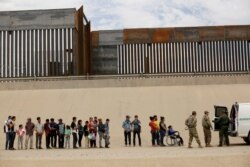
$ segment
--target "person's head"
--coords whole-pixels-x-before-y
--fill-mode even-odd
[[[209,112],[208,111],[204,111],[205,116],[206,115],[209,115]]]
[[[27,121],[29,124],[31,122],[31,118],[28,118]]]
[[[93,117],[90,117],[89,120],[91,123],[93,121]]]
[[[161,122],[164,122],[165,121],[165,117],[161,116],[160,119]]]
[[[11,117],[12,121],[15,121],[17,119],[15,118],[17,117],[13,116]]]
[[[138,115],[136,115],[134,116],[135,120],[138,120]]]
[[[152,116],[154,117],[154,121],[157,121],[158,120],[157,115]]]
[[[102,119],[100,117],[98,120],[99,123],[102,123]]]
[[[53,124],[54,122],[54,118],[51,118],[50,120]]]
[[[23,127],[23,125],[21,123],[19,126],[19,129],[22,129]]]
[[[88,125],[89,123],[89,121],[85,121],[85,125]]]
[[[126,115],[126,120],[129,120],[130,118],[130,116],[128,115]]]
[[[95,115],[94,120],[98,120],[97,115],[96,117]]]
[[[172,125],[170,125],[169,124],[168,129],[171,129],[172,127]]]
[[[39,117],[37,117],[38,124],[39,123],[41,122],[41,118]]]
[[[78,125],[81,125],[82,124],[82,120],[78,120]]]
[[[192,115],[195,116],[197,115],[196,111],[192,111]]]
[[[64,121],[61,119],[57,120],[59,121],[59,125],[60,124]]]
[[[12,119],[12,116],[8,116],[8,120]]]
[[[76,117],[73,117],[72,120],[74,122],[76,122]]]
[[[67,124],[66,129],[69,130],[70,128],[69,124],[68,126]]]
[[[154,120],[154,117],[152,116],[149,117],[151,122],[152,121]]]
[[[106,120],[107,125],[110,121],[110,119],[106,119]]]
[[[49,119],[46,119],[46,123],[49,123]]]

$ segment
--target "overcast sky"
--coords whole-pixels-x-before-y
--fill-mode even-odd
[[[0,10],[3,11],[17,10],[40,9],[69,8],[78,8],[83,4],[85,13],[92,24],[92,29],[96,30],[111,29],[136,28],[149,27],[168,27],[193,26],[229,25],[250,24],[250,0],[0,0]]]

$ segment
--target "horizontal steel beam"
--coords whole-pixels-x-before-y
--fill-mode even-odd
[[[117,44],[117,45],[122,44],[150,43],[155,43],[178,42],[190,42],[213,41],[236,40],[250,40],[250,25],[238,25],[233,26],[220,26],[198,27],[187,27],[165,28],[146,28],[117,30],[107,31],[95,31],[91,33],[92,39],[92,47],[95,47],[112,44],[112,45]]]
[[[77,9],[71,8],[67,9],[60,9],[42,10],[38,10],[16,11],[4,11],[0,12],[0,30],[10,30],[8,31],[15,30],[38,29],[62,28],[74,28],[74,15]]]

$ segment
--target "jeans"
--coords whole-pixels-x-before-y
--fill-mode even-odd
[[[157,131],[153,131],[151,132],[152,138],[152,145],[154,146],[157,142],[157,145],[160,145],[159,138],[159,132]],[[156,143],[155,142],[156,140]]]
[[[36,134],[36,147],[37,149],[41,148],[42,138],[42,134]]]
[[[102,147],[102,140],[104,136],[104,133],[99,131],[98,133],[99,135],[99,147]]]
[[[78,133],[79,139],[78,140],[78,144],[80,148],[82,145],[82,143],[83,133]]]
[[[57,141],[57,135],[58,134],[54,133],[52,134],[51,135],[51,146],[55,148],[56,148],[56,147],[57,143],[56,145]]]
[[[164,145],[164,138],[166,134],[166,131],[160,130],[160,144],[163,145]]]
[[[50,134],[47,134],[46,137],[46,148],[50,148],[50,138],[51,138]]]
[[[65,139],[65,148],[70,148],[70,136],[66,136]]]
[[[141,145],[141,141],[140,132],[138,131],[134,131],[133,134],[133,144],[135,147],[136,143],[136,136],[137,134],[139,145],[140,147]]]
[[[18,136],[18,149],[23,149],[23,136]]]
[[[30,141],[30,149],[33,149],[33,135],[26,135],[25,143],[25,147],[27,150],[28,146],[28,142]]]
[[[58,142],[59,148],[64,148],[64,134],[59,134],[58,137]]]
[[[126,147],[129,142],[129,145],[131,145],[131,132],[129,131],[130,132],[124,131],[125,143]],[[127,142],[127,140],[128,140],[128,141]]]
[[[77,140],[77,133],[74,132],[72,133],[73,137],[73,148],[76,148]]]
[[[9,149],[10,139],[11,135],[10,137],[10,132],[6,132],[6,140],[5,149],[8,150]]]

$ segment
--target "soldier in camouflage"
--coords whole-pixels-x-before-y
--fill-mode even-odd
[[[195,138],[199,146],[199,148],[202,148],[201,144],[197,131],[196,127],[197,125],[196,111],[193,111],[191,116],[190,117],[186,119],[185,123],[189,130],[189,139],[188,148],[192,148],[192,146],[191,146],[193,138]]]
[[[205,110],[204,115],[202,119],[202,123],[204,135],[204,139],[205,141],[206,147],[212,147],[210,143],[211,143],[211,131],[212,127],[211,122],[209,117],[209,113],[210,112],[206,111]]]

